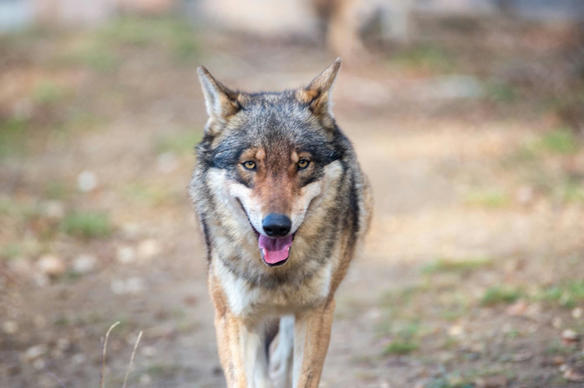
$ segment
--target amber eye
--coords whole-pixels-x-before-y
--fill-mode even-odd
[[[245,169],[250,170],[255,170],[256,168],[256,163],[253,161],[246,161],[242,163],[242,165]]]
[[[308,167],[310,163],[310,161],[306,159],[301,159],[297,162],[297,166],[299,170],[300,170],[304,169]]]

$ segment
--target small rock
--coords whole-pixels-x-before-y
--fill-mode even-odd
[[[488,377],[480,378],[476,380],[476,383],[477,387],[482,388],[499,388],[506,387],[507,385],[507,380],[505,376],[490,376]]]
[[[34,283],[39,287],[43,287],[47,286],[50,282],[49,278],[46,274],[38,272],[37,272],[32,275],[32,276]]]
[[[95,268],[97,261],[96,257],[91,255],[85,254],[80,254],[73,262],[73,271],[79,274],[86,274],[93,271]]]
[[[530,360],[532,357],[533,359],[533,353],[532,353],[528,351],[524,351],[522,352],[516,353],[511,357],[511,361],[516,362],[524,362]]]
[[[153,257],[161,252],[161,247],[159,242],[153,239],[148,239],[140,242],[137,249],[138,256],[143,259],[148,259]]]
[[[152,381],[152,378],[147,374],[142,374],[139,379],[139,383],[142,385],[150,385]]]
[[[568,329],[567,329],[562,332],[561,337],[563,341],[567,344],[574,344],[579,342],[580,338],[579,334],[572,330]]]
[[[51,255],[44,255],[38,260],[36,264],[39,271],[43,274],[52,277],[57,277],[62,275],[66,271],[66,267],[65,263],[61,258]]]
[[[455,337],[459,337],[463,335],[464,333],[464,328],[460,325],[453,325],[449,328],[448,333],[449,335]]]
[[[46,201],[44,205],[44,211],[47,216],[48,217],[54,219],[62,219],[65,213],[65,209],[63,203],[59,201],[53,200],[49,200],[51,201]]]
[[[155,347],[151,346],[146,346],[141,349],[141,352],[144,356],[149,357],[153,357],[157,352]]]
[[[123,223],[121,226],[121,230],[125,238],[131,239],[135,239],[142,233],[142,229],[140,225],[135,223]]]
[[[68,350],[71,346],[71,343],[69,339],[65,338],[59,338],[57,341],[56,345],[58,349],[64,351]]]
[[[573,318],[576,319],[582,318],[584,311],[582,308],[578,307],[574,309],[573,309],[571,313]]]
[[[584,382],[584,373],[578,371],[571,367],[567,367],[563,372],[563,378],[571,382]]]
[[[83,192],[88,192],[92,191],[97,187],[98,183],[98,179],[95,173],[91,171],[85,170],[80,173],[77,178],[77,185],[79,190]]]
[[[143,279],[136,277],[130,277],[132,278],[113,280],[111,283],[111,288],[114,293],[118,295],[131,294],[138,294],[144,291],[145,287],[145,283]]]
[[[76,354],[72,357],[72,362],[74,365],[78,365],[83,364],[86,360],[86,358],[84,354],[80,353]]]
[[[15,334],[18,330],[18,326],[17,322],[13,321],[5,321],[4,323],[3,321],[2,328],[3,332],[10,335]]]
[[[557,355],[553,357],[549,361],[551,365],[556,366],[560,366],[564,364],[565,364],[566,358],[560,355]]]
[[[36,345],[28,348],[25,352],[23,356],[24,361],[29,362],[31,362],[42,356],[47,353],[48,349],[46,345],[42,344],[38,345]]]
[[[136,258],[136,254],[134,248],[129,246],[122,246],[117,248],[117,256],[116,254],[117,259],[120,263],[127,264],[135,261]]]

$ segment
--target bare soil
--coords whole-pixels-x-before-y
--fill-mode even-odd
[[[5,134],[21,119],[23,136],[2,136],[0,179],[0,386],[6,387],[84,387],[99,386],[103,335],[114,321],[122,322],[110,335],[105,382],[108,387],[121,387],[136,337],[143,330],[129,386],[160,387],[224,387],[215,346],[212,308],[207,294],[205,249],[186,191],[194,159],[192,150],[205,122],[204,107],[194,68],[202,63],[228,85],[247,90],[292,88],[304,84],[331,61],[331,56],[309,43],[271,40],[198,32],[196,47],[177,58],[174,45],[118,34],[103,47],[92,32],[62,32],[11,37],[4,42],[0,62],[0,116]],[[519,96],[507,99],[508,89],[477,95],[472,88],[483,79],[456,76],[461,69],[444,68],[433,52],[424,60],[393,61],[391,55],[380,51],[377,59],[367,64],[346,64],[334,87],[336,120],[353,141],[363,168],[373,184],[376,211],[368,241],[338,292],[336,318],[321,387],[584,387],[584,276],[584,151],[581,140],[556,129],[562,125],[542,107]],[[71,214],[96,212],[106,215],[105,228],[92,219],[80,226],[71,221]],[[56,258],[57,268],[42,266],[48,262]],[[529,60],[505,56],[509,62]]]

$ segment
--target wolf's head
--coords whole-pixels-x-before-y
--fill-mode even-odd
[[[288,259],[296,233],[301,233],[303,222],[314,200],[325,192],[329,184],[339,177],[341,169],[339,161],[347,148],[347,141],[336,126],[331,110],[330,90],[341,64],[339,58],[303,88],[276,93],[247,93],[231,90],[218,81],[203,67],[197,68],[209,116],[203,141],[197,148],[198,162],[207,172],[207,184],[218,199],[215,206],[232,207],[235,213],[232,217],[244,221],[246,230],[258,240],[258,246],[265,263],[271,266],[283,264]],[[241,228],[241,222],[235,226]]]

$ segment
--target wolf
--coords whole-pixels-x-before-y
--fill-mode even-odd
[[[206,242],[208,261],[208,288],[215,310],[215,324],[219,358],[229,387],[317,387],[328,348],[335,304],[334,296],[368,228],[371,214],[371,197],[369,185],[350,142],[337,125],[331,109],[331,89],[342,62],[338,59],[303,88],[279,92],[248,93],[230,89],[217,80],[203,66],[197,69],[208,115],[202,141],[196,146],[196,163],[189,190]]]

